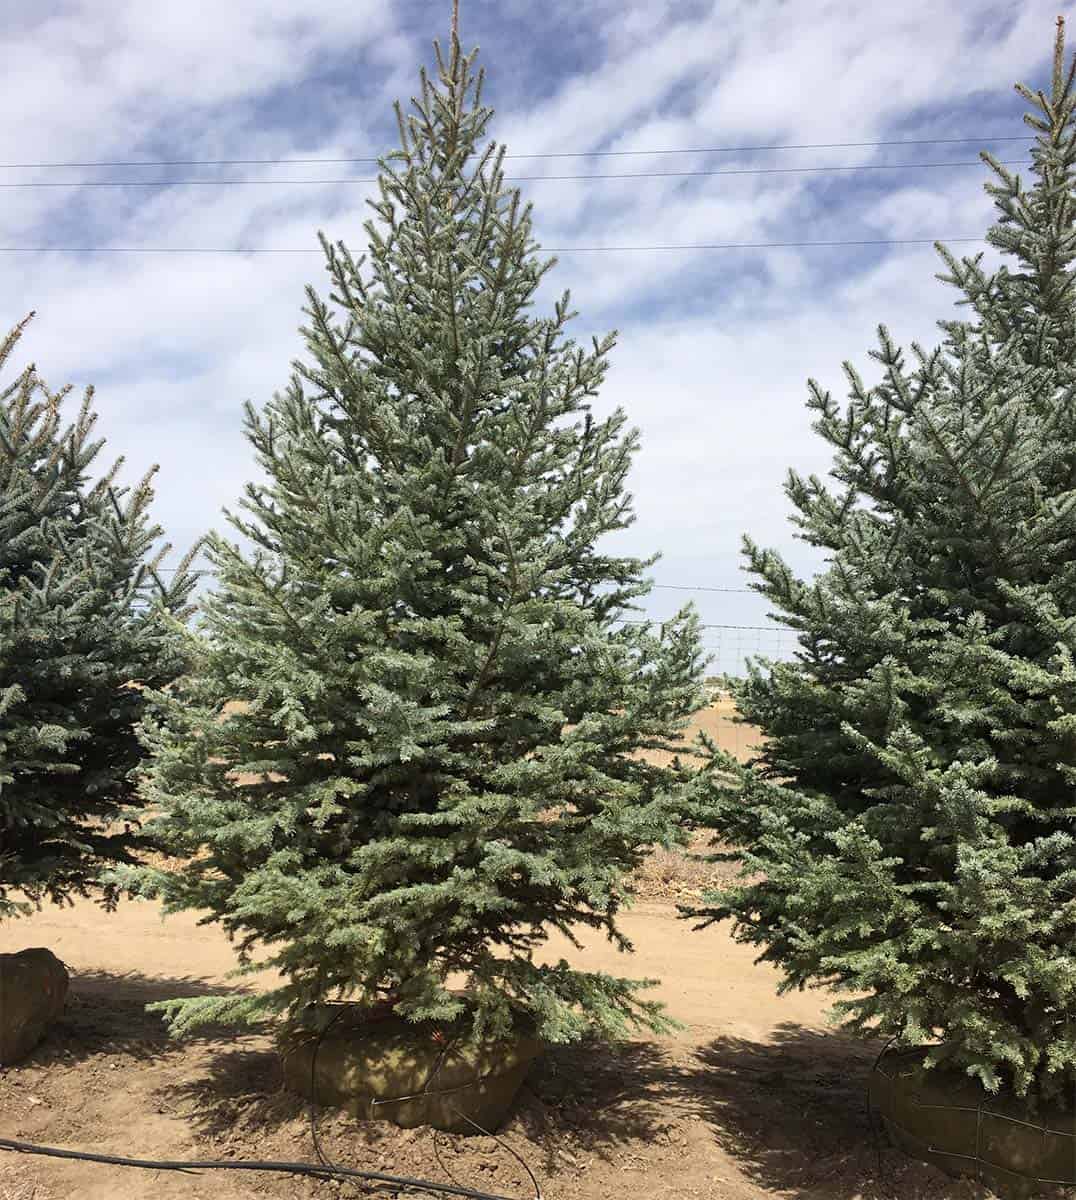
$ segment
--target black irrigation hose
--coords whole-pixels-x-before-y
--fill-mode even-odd
[[[322,1178],[344,1178],[458,1197],[468,1200],[512,1200],[506,1196],[426,1180],[336,1166],[329,1167],[310,1163],[267,1160],[147,1160],[51,1147],[0,1137],[0,1149],[14,1152],[154,1170],[170,1170],[184,1172],[213,1169],[221,1169],[278,1172]]]
[[[352,1180],[366,1184],[380,1184],[397,1191],[401,1188],[474,1200],[513,1200],[502,1195],[469,1188],[455,1183],[445,1184],[418,1178],[348,1168],[331,1162],[322,1151],[317,1133],[316,1074],[317,1053],[328,1030],[346,1010],[341,1008],[317,1034],[311,1060],[310,1122],[312,1141],[320,1163],[308,1163],[272,1160],[148,1160],[52,1147],[12,1139],[0,1138],[0,1150],[50,1157],[153,1170],[171,1170],[183,1173],[214,1169],[278,1172],[325,1179],[335,1178]],[[494,1138],[521,1162],[534,1184],[538,1200],[542,1200],[540,1188],[532,1172],[518,1153],[461,1113],[476,1129]],[[442,1050],[422,1090],[426,1094],[450,1047],[447,1043]]]
[[[317,1130],[316,1073],[317,1056],[323,1039],[337,1019],[346,1011],[342,1007],[318,1033],[311,1056],[309,1119],[312,1144],[319,1163],[326,1168],[335,1169],[336,1165],[324,1155],[320,1143]]]
[[[882,1175],[882,1140],[874,1118],[874,1112],[870,1096],[870,1081],[888,1050],[897,1039],[895,1035],[891,1035],[886,1041],[874,1062],[865,1092],[866,1112],[876,1156],[878,1176]],[[912,1055],[916,1052],[916,1047],[897,1052],[898,1057],[906,1057]]]
[[[877,1056],[871,1070],[871,1075],[868,1079],[865,1095],[867,1118],[876,1158],[877,1174],[880,1179],[882,1172],[882,1145],[878,1129],[875,1122],[870,1093],[871,1079],[880,1062],[895,1039],[892,1035],[886,1042]]]
[[[467,1122],[478,1132],[489,1137],[514,1157],[528,1175],[535,1189],[535,1200],[544,1200],[540,1185],[536,1176],[524,1158],[500,1136],[486,1130],[469,1116],[453,1105],[449,1105],[455,1114]],[[454,1177],[446,1171],[450,1179]],[[442,1169],[445,1169],[442,1162]],[[440,1158],[438,1154],[438,1162]]]

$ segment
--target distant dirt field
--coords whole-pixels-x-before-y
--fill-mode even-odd
[[[738,722],[735,706],[730,698],[724,697],[695,714],[684,734],[685,750],[689,750],[700,732],[706,733],[722,749],[733,754],[739,761],[746,761],[751,757],[754,747],[759,743],[762,736],[757,728]],[[672,754],[648,755],[652,760],[659,763],[671,760]]]
[[[707,863],[700,858],[710,847],[710,835],[700,832],[694,836],[688,848],[669,849],[656,847],[633,879],[633,888],[639,900],[662,900],[688,903],[718,883],[732,877],[736,870],[735,865]],[[741,761],[749,760],[762,735],[755,727],[739,723],[732,700],[725,698],[701,710],[693,717],[684,735],[684,757],[690,756],[699,730],[705,731],[718,745]],[[142,856],[146,862],[155,865],[165,865],[169,860],[160,854],[148,853]],[[669,762],[674,755],[666,753],[649,753],[644,756],[656,763]],[[233,778],[241,785],[256,781],[258,776],[247,773],[237,773]],[[242,711],[242,702],[230,701],[223,707],[226,713]]]
[[[698,831],[686,848],[665,849],[657,846],[633,878],[633,888],[638,898],[645,900],[663,900],[690,904],[708,890],[736,876],[736,864],[705,862],[704,857],[712,848],[710,833]],[[723,698],[696,714],[684,736],[685,746],[690,748],[700,731],[704,732],[722,749],[732,754],[741,762],[749,761],[763,737],[757,728],[737,722],[735,707],[730,698]],[[647,755],[652,761],[661,762],[672,758],[672,754]]]

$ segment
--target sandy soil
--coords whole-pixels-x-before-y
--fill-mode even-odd
[[[712,834],[698,830],[687,847],[667,849],[656,847],[633,878],[632,886],[638,898],[645,900],[692,904],[708,891],[738,874],[735,864],[707,862],[706,857],[714,848]],[[722,749],[733,754],[741,763],[750,760],[762,739],[760,730],[737,720],[734,706],[729,699],[723,699],[697,713],[686,730],[683,739],[688,752],[694,747],[700,731],[704,732]],[[670,760],[672,754],[646,754],[653,761]]]
[[[695,933],[668,901],[690,899],[731,868],[712,868],[683,853],[658,851],[635,880],[642,901],[621,923],[637,949],[631,960],[588,931],[580,953],[555,937],[548,950],[591,968],[663,980],[656,993],[687,1028],[674,1038],[634,1040],[615,1049],[581,1046],[552,1050],[535,1068],[502,1137],[538,1175],[546,1200],[689,1200],[765,1200],[952,1200],[975,1195],[974,1189],[873,1145],[864,1105],[865,1080],[877,1048],[825,1031],[826,997],[817,993],[776,996],[776,976],[720,928]],[[221,1029],[179,1044],[168,1039],[159,1018],[143,1011],[147,1001],[232,987],[233,951],[220,931],[183,914],[162,922],[155,904],[129,901],[112,916],[85,902],[0,926],[0,951],[47,945],[67,963],[73,982],[65,1016],[26,1064],[0,1072],[0,1136],[143,1158],[266,1158],[313,1161],[308,1112],[302,1102],[281,1091],[279,1066],[267,1033]],[[358,1196],[355,1185],[240,1172],[164,1173],[0,1154],[0,1200],[104,1200]],[[495,1139],[409,1132],[324,1111],[317,1120],[323,1150],[344,1165],[460,1183],[520,1199],[535,1192],[511,1155]],[[748,757],[759,733],[735,722],[727,701],[704,711],[693,723],[741,758]]]
[[[741,761],[747,761],[752,755],[754,748],[762,741],[762,733],[755,727],[741,722],[737,717],[735,708],[730,698],[725,697],[695,714],[685,731],[683,739],[687,748],[693,747],[699,732],[705,732],[722,749],[730,752]],[[670,754],[647,756],[658,762],[670,759]]]
[[[592,967],[664,980],[657,993],[687,1028],[674,1038],[636,1040],[613,1050],[584,1046],[554,1050],[536,1067],[502,1136],[538,1174],[546,1200],[606,1200],[610,1198],[753,1200],[779,1196],[813,1200],[937,1200],[975,1195],[972,1189],[884,1149],[879,1173],[864,1108],[864,1085],[875,1048],[824,1031],[825,997],[812,993],[775,996],[775,975],[719,929],[696,933],[667,904],[641,904],[622,921],[637,950],[632,961],[588,934],[580,954],[556,939],[549,948]],[[183,1043],[169,1042],[157,1017],[143,1012],[146,1001],[230,987],[231,949],[219,930],[184,914],[162,921],[156,905],[140,900],[107,915],[89,901],[0,927],[0,952],[45,944],[67,962],[73,981],[66,1014],[31,1059],[0,1074],[0,1137],[149,1158],[268,1158],[313,1161],[307,1113],[304,1104],[281,1091],[279,1068],[267,1034],[220,1030]],[[357,1187],[277,1175],[231,1172],[165,1173],[0,1154],[0,1196],[5,1200],[82,1200],[294,1198],[360,1195]],[[450,1174],[467,1186],[521,1198],[535,1195],[515,1160],[492,1138],[434,1135],[322,1112],[318,1127],[326,1154],[342,1164],[442,1180]]]

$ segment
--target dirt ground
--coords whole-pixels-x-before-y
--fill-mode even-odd
[[[879,1176],[864,1105],[864,1086],[875,1048],[824,1031],[825,998],[815,993],[775,996],[776,976],[720,929],[695,933],[668,904],[643,903],[625,916],[622,925],[637,947],[633,961],[586,933],[581,956],[556,939],[549,949],[596,968],[663,979],[657,994],[688,1028],[673,1038],[635,1040],[616,1049],[581,1046],[554,1050],[535,1068],[502,1138],[532,1166],[547,1200],[606,1200],[626,1196],[664,1200],[761,1200],[778,1196],[810,1200],[938,1200],[975,1195],[973,1190],[885,1149]],[[267,1034],[221,1030],[183,1042],[169,1042],[158,1017],[143,1012],[148,1000],[227,989],[232,952],[219,930],[184,914],[163,921],[151,902],[134,901],[108,916],[90,902],[3,925],[0,951],[45,944],[64,960],[73,976],[66,1014],[29,1060],[0,1074],[0,1137],[152,1159],[211,1158],[313,1160],[306,1106],[281,1090],[278,1062]],[[219,1171],[190,1175],[7,1155],[0,1155],[0,1196],[5,1200],[83,1200],[297,1198],[359,1195],[357,1187],[288,1176]],[[463,1184],[521,1199],[535,1195],[522,1169],[496,1140],[408,1131],[322,1112],[318,1131],[327,1156],[346,1165]]]
[[[737,874],[734,864],[706,862],[707,852],[713,849],[711,835],[699,830],[686,848],[663,849],[657,846],[633,879],[634,890],[640,899],[691,904],[711,888]],[[734,707],[730,699],[721,699],[695,715],[684,735],[686,747],[694,747],[699,731],[704,732],[722,749],[744,762],[751,758],[761,740],[761,733],[755,728],[737,721]],[[648,754],[648,758],[658,762],[673,758],[668,754]]]
[[[552,1050],[536,1065],[500,1138],[436,1135],[320,1112],[318,1136],[327,1157],[343,1165],[448,1182],[524,1200],[536,1191],[506,1146],[521,1156],[538,1177],[545,1200],[773,1200],[953,1200],[975,1196],[975,1189],[873,1143],[865,1107],[865,1083],[877,1048],[826,1031],[826,997],[815,992],[776,996],[777,977],[719,927],[696,933],[669,901],[699,892],[715,871],[680,854],[664,853],[639,874],[640,903],[621,920],[637,951],[628,959],[591,931],[581,931],[582,952],[554,936],[547,952],[595,969],[663,980],[655,993],[686,1029],[668,1039],[642,1037],[612,1049],[585,1045]],[[231,989],[232,950],[220,930],[185,913],[162,921],[156,904],[130,900],[111,916],[89,901],[0,925],[0,953],[41,944],[61,956],[73,976],[66,1013],[28,1061],[0,1072],[0,1136],[49,1145],[152,1159],[226,1158],[315,1161],[305,1103],[281,1090],[280,1068],[267,1031],[215,1030],[182,1042],[169,1041],[159,1017],[144,1012],[147,1001]],[[255,1197],[322,1198],[364,1195],[356,1185],[242,1171],[159,1172],[0,1153],[0,1200],[171,1200],[238,1200]],[[699,719],[721,743],[744,757],[758,735],[732,723],[728,706],[717,706]],[[241,986],[265,986],[255,976]]]
[[[733,702],[729,697],[723,696],[694,715],[685,731],[683,739],[687,748],[693,747],[699,732],[705,732],[722,749],[730,752],[742,762],[751,757],[753,750],[763,739],[759,730],[738,720]],[[670,754],[647,756],[657,762],[670,759]]]

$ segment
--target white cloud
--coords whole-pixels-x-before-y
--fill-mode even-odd
[[[543,301],[571,287],[579,340],[617,325],[622,330],[602,404],[622,403],[645,436],[633,483],[639,521],[621,540],[637,552],[663,549],[665,582],[737,586],[740,531],[783,549],[806,570],[815,562],[791,537],[782,485],[788,466],[825,473],[829,462],[803,404],[809,375],[843,393],[842,359],[864,367],[880,321],[903,342],[936,340],[935,321],[951,313],[952,293],[932,278],[941,265],[928,245],[875,251],[797,248],[768,251],[565,253],[543,287]],[[493,42],[501,56],[485,58],[491,95],[512,94],[491,128],[517,154],[600,148],[631,150],[1023,132],[1011,89],[1016,79],[1045,83],[1055,3],[936,5],[920,0],[882,8],[841,0],[811,3],[596,3],[586,8],[556,0],[542,10],[556,29],[575,28],[582,40],[569,71],[543,41],[542,99],[513,94],[514,74],[534,54],[533,7],[507,0],[464,13],[465,42]],[[0,161],[356,155],[392,136],[391,98],[410,99],[435,30],[403,28],[398,4],[329,0],[313,9],[280,0],[163,6],[78,0],[43,21],[10,29],[0,96],[11,119],[0,130]],[[308,281],[326,291],[322,259],[312,255],[8,256],[0,290],[8,326],[33,307],[40,312],[21,348],[50,382],[97,383],[101,431],[135,474],[160,461],[157,515],[179,546],[221,521],[220,506],[234,503],[254,466],[240,430],[242,401],[262,402],[288,382]],[[982,232],[992,216],[981,167],[942,171],[526,183],[540,241],[550,246],[955,236]],[[361,252],[368,186],[282,186],[0,191],[0,244],[314,247],[317,227]],[[978,146],[645,156],[597,159],[508,159],[508,175],[586,174],[973,158]],[[755,597],[699,595],[707,621],[756,624],[766,609]],[[249,179],[365,176],[371,167],[315,166],[223,168]],[[0,179],[108,178],[107,171],[1,172]],[[665,613],[681,595],[657,593],[651,611]]]

